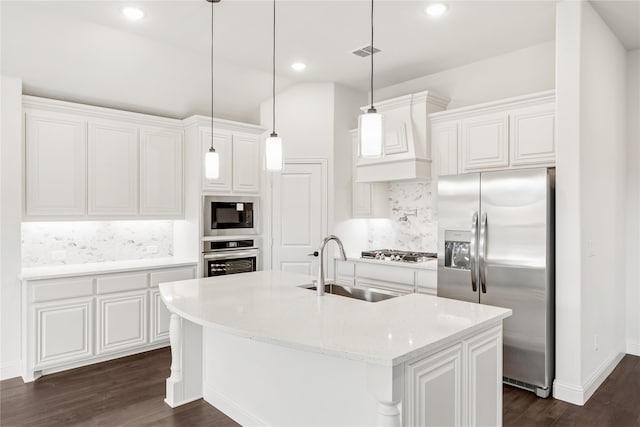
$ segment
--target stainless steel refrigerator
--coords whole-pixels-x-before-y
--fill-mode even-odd
[[[475,173],[439,177],[438,186],[438,296],[513,309],[513,315],[503,323],[503,373],[505,382],[533,391],[540,397],[549,397],[554,374],[554,207],[555,169],[537,168],[529,169]]]

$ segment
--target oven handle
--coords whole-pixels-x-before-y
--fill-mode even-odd
[[[233,251],[221,253],[222,252],[212,253],[203,253],[203,260],[223,260],[230,259],[251,257],[255,257],[259,256],[259,252],[258,248],[253,250],[241,251]]]

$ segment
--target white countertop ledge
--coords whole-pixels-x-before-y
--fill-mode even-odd
[[[36,280],[80,276],[87,275],[102,274],[151,269],[196,265],[198,261],[191,261],[184,259],[169,257],[159,258],[135,260],[113,261],[109,261],[93,263],[47,266],[28,268],[23,268],[19,278],[23,280]]]
[[[309,351],[388,366],[392,366],[459,341],[463,337],[503,319],[511,315],[512,310],[419,294],[412,294],[374,303],[328,294],[319,298],[313,291],[296,286],[310,283],[312,277],[295,273],[272,271],[254,272],[160,284],[161,296],[170,311],[194,323],[235,335],[305,351]]]

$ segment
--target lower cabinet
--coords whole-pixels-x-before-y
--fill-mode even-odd
[[[33,317],[35,321],[35,367],[42,368],[62,362],[70,362],[87,359],[93,356],[92,334],[93,322],[93,298],[82,298],[62,302],[42,303],[33,305]]]
[[[147,340],[147,290],[119,293],[96,297],[97,325],[97,354],[101,354],[130,349],[146,344]]]
[[[461,344],[457,344],[425,357],[410,361],[405,364],[405,397],[402,404],[407,426],[458,426],[462,425],[481,426],[497,426],[502,424],[502,326],[496,326],[488,330],[464,340]]]
[[[158,283],[191,279],[196,277],[196,264],[186,266],[95,275],[70,277],[57,279],[24,279],[23,284],[24,317],[23,330],[25,357],[23,380],[32,381],[44,373],[49,373],[149,350],[169,344],[169,312],[161,299]]]

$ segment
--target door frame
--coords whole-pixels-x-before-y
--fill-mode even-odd
[[[272,269],[273,251],[274,251],[273,228],[274,219],[273,216],[273,199],[274,195],[273,188],[274,182],[278,182],[281,172],[266,172],[267,176],[267,183],[265,195],[263,215],[264,220],[263,247],[263,263],[264,269]],[[321,202],[322,210],[321,215],[322,235],[327,236],[329,228],[329,214],[330,210],[328,194],[329,181],[328,170],[328,160],[325,158],[293,158],[291,159],[285,159],[283,168],[287,165],[298,165],[303,164],[316,165],[320,165],[321,169],[321,181],[322,185],[321,194]],[[333,269],[333,263],[328,262],[328,272],[331,273]]]

